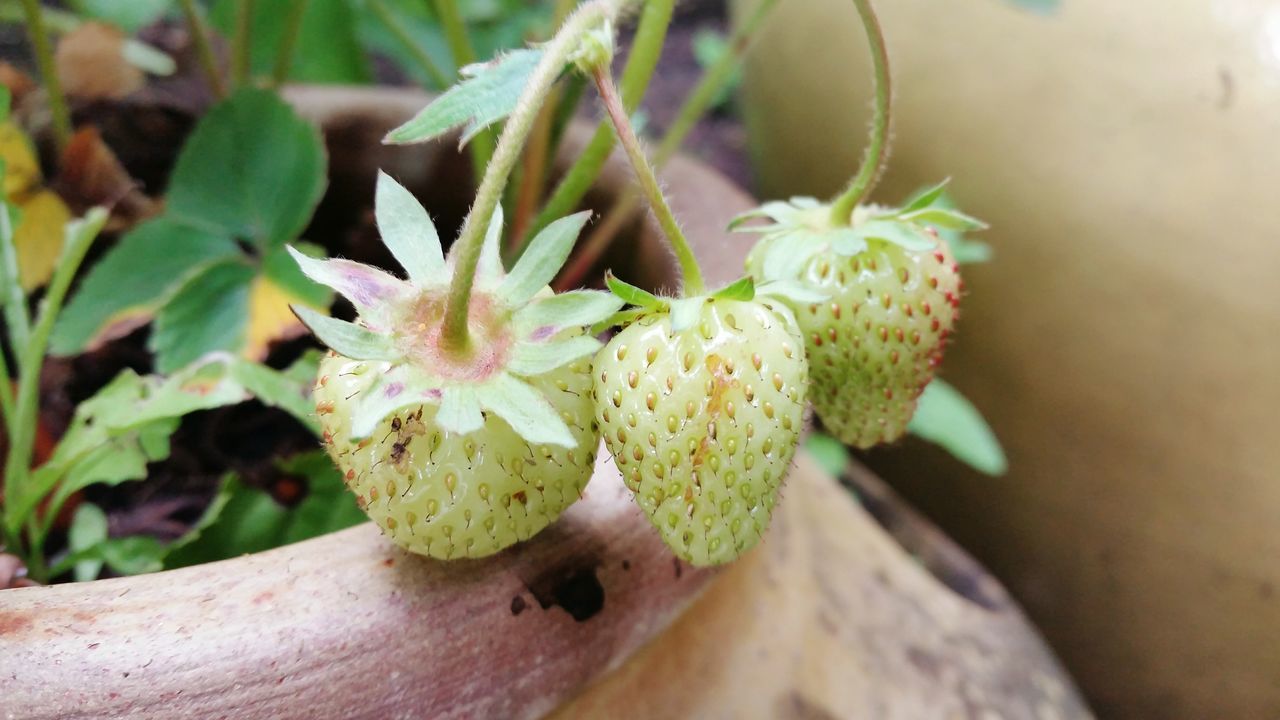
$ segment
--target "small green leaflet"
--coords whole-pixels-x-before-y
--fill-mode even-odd
[[[543,56],[543,51],[536,49],[521,49],[509,52],[487,63],[469,66],[461,72],[466,78],[431,103],[414,118],[389,133],[383,140],[388,144],[406,144],[426,142],[458,128],[463,128],[461,144],[465,144],[480,131],[508,116],[514,109],[531,75]]]
[[[994,476],[1003,475],[1008,469],[1007,459],[995,434],[975,407],[954,388],[936,377],[929,385],[921,397],[915,414],[909,425],[910,433],[943,447],[959,459],[982,473]]]
[[[107,540],[108,534],[108,520],[102,509],[92,503],[84,502],[77,509],[68,532],[68,550],[74,555],[84,552]],[[74,563],[73,574],[75,581],[82,582],[97,579],[103,565],[102,558],[87,558]]]

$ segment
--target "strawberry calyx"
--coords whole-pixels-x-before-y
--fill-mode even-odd
[[[814,256],[828,251],[847,257],[858,255],[879,244],[896,245],[910,252],[927,252],[935,249],[940,241],[936,230],[974,231],[988,228],[985,223],[942,203],[949,179],[921,192],[897,208],[874,205],[860,205],[854,209],[851,225],[843,226],[833,223],[832,206],[811,197],[795,197],[787,201],[773,201],[735,217],[729,227],[731,231],[761,234],[761,240],[753,253],[764,253],[758,265],[763,267],[766,281],[785,281],[794,279]],[[769,221],[761,224],[748,224],[755,220]]]
[[[438,405],[437,423],[447,432],[465,435],[482,429],[485,413],[495,413],[529,442],[572,447],[577,443],[552,404],[529,384],[529,380],[595,353],[601,344],[584,330],[619,310],[623,302],[611,293],[581,290],[556,296],[546,287],[564,263],[589,215],[584,212],[555,221],[539,234],[509,273],[498,258],[503,214],[496,211],[487,231],[468,311],[469,343],[461,349],[448,346],[443,335],[445,308],[457,261],[445,257],[433,221],[411,193],[385,174],[379,174],[375,212],[383,241],[406,273],[407,279],[350,260],[310,258],[292,247],[288,249],[307,277],[344,295],[357,310],[356,322],[345,322],[297,305],[293,310],[320,340],[341,356],[365,362],[353,366],[353,372],[379,372],[379,376],[369,391],[352,400],[351,437],[366,438],[383,420],[401,409],[428,404]]]

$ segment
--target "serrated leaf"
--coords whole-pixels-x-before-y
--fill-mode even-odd
[[[390,306],[402,302],[412,289],[408,284],[372,266],[341,259],[320,259],[309,257],[288,246],[288,251],[303,273],[313,281],[338,291],[352,303],[363,320],[380,329],[385,329],[388,323]]]
[[[312,331],[321,342],[340,354],[356,360],[393,360],[398,358],[400,354],[389,337],[375,333],[358,325],[335,319],[302,306],[295,306],[293,310],[301,321]]]
[[[413,282],[421,288],[447,282],[443,250],[437,229],[426,210],[410,192],[388,175],[380,171],[377,182],[375,205],[376,220],[384,243]]]
[[[407,365],[399,365],[379,377],[376,383],[358,399],[352,417],[352,437],[358,439],[366,437],[375,430],[381,421],[402,408],[441,403],[438,383],[429,380],[420,373],[412,373]]]
[[[160,218],[142,224],[126,235],[91,268],[76,294],[60,314],[51,339],[51,352],[56,355],[73,354],[104,340],[110,339],[148,319],[180,288],[217,262],[242,255],[234,242],[222,235],[193,228],[170,218]]]
[[[297,237],[306,224],[325,189],[326,152],[318,129],[295,113],[293,109],[273,92],[246,86],[214,107],[202,118],[182,148],[170,180],[166,213],[193,225],[235,237],[248,239],[261,249],[274,249]]]
[[[565,365],[573,361],[596,352],[603,345],[596,338],[589,336],[580,336],[567,339],[540,344],[526,343],[518,344],[507,369],[514,375],[529,377],[540,375]]]
[[[994,433],[976,408],[953,387],[936,377],[927,387],[920,399],[915,413],[908,427],[911,433],[941,446],[962,461],[979,471],[992,476],[1004,475],[1008,467],[1006,455]]]
[[[108,522],[105,513],[97,506],[91,503],[85,502],[78,507],[68,530],[67,544],[69,552],[76,554],[86,551],[108,539]],[[100,558],[90,558],[74,562],[73,575],[76,582],[84,582],[96,579],[100,573],[103,563]]]
[[[531,443],[555,445],[568,448],[576,447],[577,443],[568,427],[552,405],[541,393],[523,381],[506,374],[500,374],[491,381],[477,387],[475,391],[478,401],[485,410],[492,412],[507,423],[523,438]]]
[[[245,485],[233,475],[227,476],[212,506],[220,510],[212,518],[206,513],[196,535],[185,537],[170,547],[164,562],[166,568],[182,567],[241,556],[308,539],[357,525],[367,519],[345,487],[340,473],[323,451],[303,453],[276,463],[279,473],[307,478],[307,496],[294,508],[286,508],[258,489]]]
[[[908,250],[917,252],[926,251],[936,247],[937,243],[921,231],[907,224],[890,220],[872,220],[854,227],[853,231],[862,237],[891,243]]]
[[[481,405],[474,389],[468,386],[458,386],[444,389],[439,409],[436,416],[437,424],[447,432],[463,435],[477,431],[485,425]]]
[[[924,188],[913,195],[904,203],[899,212],[903,214],[933,206],[945,193],[952,179],[948,178],[932,186]]]
[[[458,128],[463,128],[463,144],[484,128],[505,118],[513,111],[534,70],[543,57],[543,51],[538,49],[521,49],[509,52],[488,63],[467,68],[468,77],[437,98],[411,120],[391,131],[384,139],[385,144],[404,144],[426,142]]]
[[[578,290],[535,300],[516,312],[513,318],[519,333],[524,336],[552,337],[569,328],[588,327],[609,317],[623,306],[623,301],[612,293],[588,290]]]
[[[756,296],[756,288],[754,280],[750,277],[744,277],[712,293],[712,297],[717,299],[741,301],[751,301]]]
[[[682,332],[692,327],[700,318],[702,309],[706,302],[706,297],[693,297],[673,300],[670,303],[671,332],[676,333]]]
[[[181,287],[157,314],[148,346],[156,356],[156,369],[162,373],[170,373],[209,353],[217,351],[239,351],[245,344],[250,304],[250,289],[255,276],[253,268],[236,259],[213,265]]]
[[[664,301],[651,293],[619,279],[611,271],[606,274],[606,283],[610,291],[626,304],[642,308],[655,308],[663,305]]]
[[[558,220],[550,224],[535,237],[504,281],[499,292],[512,307],[520,307],[551,282],[564,264],[573,248],[583,227],[592,214],[588,210]]]
[[[989,226],[984,222],[957,210],[938,207],[933,207],[902,214],[898,217],[905,221],[933,225],[943,229],[965,232],[987,229]]]

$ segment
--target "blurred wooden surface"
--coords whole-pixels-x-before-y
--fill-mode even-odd
[[[968,287],[958,337],[942,371],[982,408],[1009,449],[1012,472],[999,480],[971,474],[941,453],[915,443],[871,455],[871,464],[1001,577],[1039,623],[1103,715],[1173,718],[1280,717],[1280,382],[1280,201],[1280,1],[1064,0],[1056,13],[1040,17],[1002,0],[894,0],[877,3],[891,46],[899,98],[891,171],[878,198],[897,202],[916,187],[951,176],[960,206],[991,223],[995,263],[965,270]],[[870,92],[864,42],[849,0],[804,0],[776,13],[748,68],[747,101],[766,194],[830,193],[856,164],[864,142]]]

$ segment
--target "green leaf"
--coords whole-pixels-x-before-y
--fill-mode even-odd
[[[84,501],[77,509],[68,532],[68,549],[73,555],[90,549],[108,539],[108,522],[105,514],[98,506]],[[73,574],[75,581],[82,582],[93,580],[100,574],[103,562],[97,558],[81,560],[74,563]]]
[[[277,462],[277,469],[287,474],[306,478],[308,487],[306,497],[294,508],[283,507],[264,492],[245,485],[233,476],[228,476],[214,504],[220,511],[213,517],[202,518],[203,525],[194,537],[187,537],[172,546],[164,562],[166,568],[176,568],[231,558],[262,551],[344,529],[360,523],[366,519],[345,487],[340,473],[324,453],[317,450]]]
[[[557,220],[550,224],[535,237],[501,286],[499,292],[512,307],[520,307],[551,282],[564,264],[573,248],[583,227],[592,214],[589,210]]]
[[[118,26],[127,33],[131,34],[157,20],[172,7],[172,0],[72,0],[71,5],[78,14]]]
[[[383,242],[416,285],[423,288],[448,282],[441,242],[436,227],[426,210],[411,193],[388,175],[380,171],[376,186],[375,215]]]
[[[837,439],[827,434],[819,432],[814,432],[805,440],[805,447],[807,451],[829,475],[835,478],[839,478],[844,475],[849,465],[851,456],[849,450]]]
[[[540,375],[560,367],[580,358],[595,353],[601,346],[600,340],[590,336],[580,336],[563,340],[539,344],[525,342],[517,344],[508,368],[512,374],[528,377]]]
[[[369,58],[356,37],[357,19],[348,0],[306,0],[307,6],[295,40],[294,55],[288,79],[294,82],[321,84],[361,84],[371,82],[373,75]],[[260,0],[253,3],[250,42],[250,70],[256,76],[267,76],[272,72],[286,29],[286,19],[289,14],[288,5],[304,0]],[[237,0],[217,0],[210,17],[212,24],[226,37],[231,37],[234,31]],[[125,4],[136,0],[105,0]]]
[[[567,328],[588,327],[603,320],[619,310],[623,305],[622,299],[611,293],[600,291],[578,290],[535,300],[516,312],[513,319],[521,334],[527,336],[535,333],[550,337]]]
[[[234,358],[231,362],[231,376],[263,404],[284,410],[312,431],[318,438],[321,434],[321,427],[316,415],[311,394],[318,366],[318,354],[310,353],[296,361],[286,372],[280,372],[260,364],[241,358]]]
[[[404,144],[425,142],[434,139],[459,127],[463,128],[463,144],[484,128],[503,119],[513,111],[535,68],[542,59],[543,51],[535,49],[521,49],[509,52],[488,63],[471,66],[463,71],[467,78],[436,99],[411,120],[391,131],[383,140],[389,144]]]
[[[51,352],[56,355],[67,355],[80,352],[100,339],[108,339],[120,330],[134,327],[137,320],[149,318],[181,287],[213,264],[242,254],[233,241],[219,234],[196,229],[169,218],[162,217],[142,224],[126,235],[89,270],[78,291],[59,316],[51,338]]]
[[[662,306],[664,302],[653,294],[619,279],[611,271],[606,273],[606,284],[611,292],[626,304],[642,308],[652,308]]]
[[[565,423],[553,406],[541,393],[525,382],[503,372],[490,381],[477,387],[475,392],[482,407],[498,416],[529,443],[550,444],[568,448],[576,447],[578,443]]]
[[[754,299],[756,295],[756,289],[754,280],[750,277],[744,277],[712,293],[712,297],[717,299],[743,301],[750,301]]]
[[[250,284],[256,275],[253,268],[236,259],[211,266],[180,288],[158,313],[148,344],[156,356],[156,369],[162,373],[170,373],[213,351],[238,351],[245,342],[248,320]]]
[[[1007,459],[996,436],[976,408],[953,387],[939,379],[933,379],[921,397],[915,414],[909,425],[910,432],[943,447],[959,459],[979,471],[992,476],[1003,475],[1007,470]]]
[[[302,306],[294,306],[293,309],[299,318],[321,342],[340,354],[353,359],[362,360],[392,360],[398,358],[399,354],[390,338],[373,332],[363,327],[326,316]]]
[[[305,226],[322,195],[326,181],[326,151],[318,130],[299,116],[273,92],[246,87],[212,108],[200,121],[180,152],[170,183],[166,213],[198,227],[249,240],[262,249],[272,249],[296,238]]]

